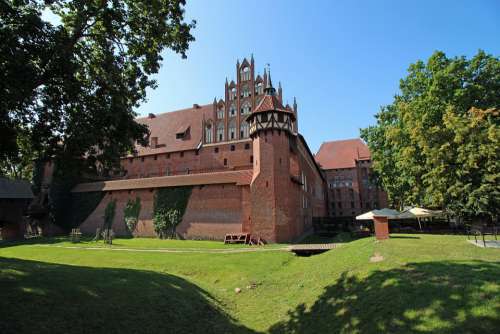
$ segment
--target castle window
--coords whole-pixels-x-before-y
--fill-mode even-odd
[[[224,110],[223,108],[219,108],[217,111],[217,118],[219,119],[223,119],[224,117]]]
[[[249,126],[247,122],[243,122],[240,126],[240,138],[248,138],[249,136]],[[249,144],[246,144],[245,147],[247,150],[246,146]]]
[[[224,161],[224,166],[227,166],[227,158],[225,158]]]
[[[255,85],[255,90],[256,94],[263,94],[263,84],[260,82]]]
[[[253,155],[251,155],[250,158],[250,163],[253,163]]]
[[[217,147],[215,148],[214,149],[214,153],[218,153],[219,152],[219,148]]]
[[[249,89],[247,85],[246,85],[242,87],[241,96],[241,97],[245,98],[250,96],[251,94]]]
[[[180,157],[183,157],[184,156],[184,152],[180,152]]]
[[[207,143],[211,143],[212,141],[212,128],[211,124],[207,124],[205,127],[205,142]]]
[[[251,111],[251,106],[249,102],[247,100],[243,105],[241,109],[241,113],[242,115],[249,114]]]
[[[236,121],[232,120],[229,125],[229,136],[230,140],[231,140],[235,139],[236,135],[236,127],[235,122]]]
[[[244,147],[246,151],[247,150],[250,149],[250,144],[248,143],[246,143]]]
[[[247,66],[246,66],[242,68],[240,72],[242,81],[246,81],[250,80],[250,68]]]
[[[156,162],[157,158],[157,155],[154,155],[154,159]]]
[[[217,140],[220,142],[224,141],[224,124],[221,122],[220,122],[217,127]]]
[[[144,162],[145,158],[143,157],[141,157],[141,162]]]
[[[231,145],[230,149],[231,151],[235,151],[235,145]]]
[[[170,159],[170,153],[167,153],[166,155],[166,159]]]
[[[229,99],[232,100],[236,99],[236,88],[232,88],[229,93]]]
[[[234,104],[235,103],[231,104],[229,112],[230,116],[230,117],[234,117],[236,114],[236,108]]]
[[[170,175],[170,167],[167,167],[165,171],[165,175],[168,176]]]

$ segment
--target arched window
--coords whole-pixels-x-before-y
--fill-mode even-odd
[[[217,141],[221,142],[224,141],[224,124],[225,123],[221,122],[217,125],[217,132],[216,137],[217,135]]]
[[[255,90],[256,94],[263,94],[263,86],[262,82],[260,82],[255,85]]]
[[[236,99],[236,92],[237,92],[236,88],[233,87],[230,91],[229,94],[229,99],[232,100]]]
[[[232,120],[229,125],[229,139],[232,140],[236,138],[236,129],[235,120]]]
[[[211,124],[207,124],[205,127],[205,142],[208,143],[212,143],[212,126]]]
[[[244,85],[242,88],[241,93],[241,97],[245,98],[250,96],[251,94],[249,89],[247,85]]]
[[[232,117],[236,116],[236,107],[234,103],[232,103],[229,110],[229,116]]]
[[[217,118],[219,119],[223,119],[224,117],[224,109],[223,107],[219,107],[219,109],[217,111]]]
[[[246,81],[250,80],[250,68],[247,66],[246,66],[242,68],[240,72],[242,81]]]
[[[246,101],[241,108],[241,113],[242,115],[249,114],[251,111],[251,106],[249,102],[247,101]]]
[[[245,121],[244,120],[240,126],[240,138],[248,138],[249,136],[249,126],[247,122]]]

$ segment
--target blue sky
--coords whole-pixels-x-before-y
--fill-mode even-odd
[[[292,1],[242,1],[188,0],[186,16],[197,20],[197,28],[193,31],[197,41],[191,44],[187,60],[168,52],[163,66],[157,77],[159,88],[149,92],[148,101],[137,110],[141,114],[165,112],[190,106],[194,103],[204,104],[224,95],[224,78],[235,79],[235,61],[254,54],[257,68],[262,71],[266,63],[270,63],[273,82],[282,81],[285,102],[297,97],[299,108],[299,129],[315,153],[323,141],[357,137],[360,129],[374,123],[374,115],[382,105],[390,103],[409,64],[419,59],[426,59],[436,50],[443,50],[448,56],[465,55],[470,57],[480,49],[500,57],[500,1],[462,0],[446,1],[441,0],[427,1]]]

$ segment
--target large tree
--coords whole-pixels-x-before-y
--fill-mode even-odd
[[[156,88],[156,83],[151,76],[158,72],[162,62],[162,52],[168,49],[185,56],[190,42],[194,40],[191,31],[196,22],[184,22],[184,0],[14,0],[10,1],[0,0],[0,162],[0,168],[4,173],[23,169],[33,159],[50,159],[59,161],[59,167],[69,160],[81,160],[85,157],[85,167],[92,169],[100,166],[107,171],[117,166],[118,157],[132,150],[134,142],[147,144],[148,128],[133,121],[136,115],[134,109],[145,100],[147,88]],[[23,176],[22,171],[18,171],[16,175]]]
[[[400,92],[396,95],[392,104],[383,107],[376,116],[377,125],[361,130],[362,138],[367,141],[372,152],[375,171],[395,206],[418,205],[442,208],[463,216],[499,216],[500,205],[500,59],[480,51],[471,60],[464,57],[449,58],[442,52],[435,52],[426,63],[419,61],[409,67],[408,75],[400,81]]]

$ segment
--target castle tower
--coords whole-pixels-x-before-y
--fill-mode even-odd
[[[260,102],[253,111],[246,119],[249,124],[250,137],[253,141],[253,155],[254,159],[253,170],[253,177],[250,187],[252,207],[251,212],[251,234],[271,242],[288,241],[293,233],[291,229],[296,218],[289,213],[293,211],[289,209],[297,204],[292,202],[291,193],[295,193],[296,186],[292,184],[290,174],[290,142],[294,136],[293,125],[295,118],[294,113],[284,108],[272,85],[270,73],[267,72],[265,94]]]

